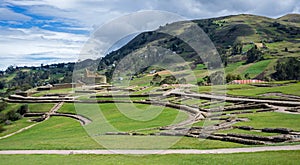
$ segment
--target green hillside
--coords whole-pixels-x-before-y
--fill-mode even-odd
[[[299,14],[290,14],[276,19],[253,15],[241,14],[216,18],[197,20],[193,20],[209,37],[212,41],[217,49],[225,66],[226,73],[239,74],[241,78],[245,78],[245,74],[248,74],[247,78],[256,78],[269,80],[273,78],[272,74],[276,71],[274,68],[277,63],[278,59],[293,57],[299,57],[300,53],[300,31]],[[111,65],[117,63],[129,54],[137,53],[140,54],[145,54],[149,47],[158,46],[166,49],[181,56],[192,69],[196,71],[196,77],[204,77],[207,73],[203,73],[207,70],[206,66],[199,69],[198,65],[204,62],[191,47],[178,38],[160,32],[160,29],[166,28],[180,27],[176,29],[178,33],[185,31],[190,22],[176,22],[159,28],[155,31],[141,33],[127,44],[118,50],[112,52],[102,59],[99,66],[99,71],[105,72],[110,77],[115,68]],[[145,68],[141,71],[136,73],[136,75],[150,71]],[[144,61],[141,55],[140,59],[134,59],[140,62]],[[203,70],[199,76],[197,70]]]

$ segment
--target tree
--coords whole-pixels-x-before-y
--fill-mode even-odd
[[[181,78],[178,83],[181,84],[186,84],[186,79],[185,78]]]
[[[205,83],[204,79],[200,79],[197,83],[198,86],[202,86],[206,84]]]
[[[1,103],[0,101],[0,111],[5,110],[7,106],[7,103],[2,101]]]
[[[29,112],[28,104],[25,104],[21,106],[17,111],[17,113],[21,114],[19,115],[23,115],[28,112]]]
[[[228,83],[234,80],[241,80],[241,76],[240,75],[236,75],[232,74],[228,73],[230,74],[227,74],[226,79],[227,84]]]
[[[251,74],[247,73],[244,75],[245,79],[251,79],[250,75]]]
[[[0,81],[0,89],[4,89],[5,85],[5,81]]]
[[[246,63],[250,63],[262,60],[263,59],[262,52],[259,50],[258,49],[256,45],[255,46],[251,48],[251,49],[247,51],[247,59]]]
[[[220,71],[216,71],[218,72],[215,72],[209,75],[209,78],[207,82],[212,84],[213,85],[220,85],[224,84],[224,73]]]
[[[6,115],[8,120],[15,121],[21,119],[22,117],[18,112],[17,114],[15,110],[12,110],[8,112],[7,113]]]
[[[5,72],[8,74],[12,73],[16,70],[15,69],[11,64],[6,70]]]
[[[175,76],[173,75],[169,75],[171,76],[166,76],[165,79],[163,79],[160,83],[160,85],[165,84],[177,84],[178,83]]]
[[[279,80],[300,80],[300,63],[299,59],[294,57],[289,57],[291,58],[282,59],[278,60],[278,61],[275,67],[276,71],[272,76],[274,79]]]
[[[159,74],[155,74],[153,77],[151,83],[150,81],[150,85],[159,85],[161,80],[161,76]]]
[[[242,50],[243,46],[241,42],[238,42],[234,43],[234,44],[232,48],[232,55],[235,55],[243,53],[242,52]]]

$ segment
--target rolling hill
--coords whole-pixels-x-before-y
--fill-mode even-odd
[[[300,14],[289,14],[276,19],[253,15],[245,14],[222,17],[198,20],[192,20],[192,22],[197,24],[206,33],[213,43],[218,51],[224,64],[226,73],[238,74],[243,78],[248,78],[271,79],[271,76],[275,71],[274,67],[279,59],[290,57],[300,57]],[[198,56],[194,49],[178,38],[160,32],[160,28],[171,28],[175,26],[180,27],[177,31],[186,31],[185,27],[191,22],[185,21],[183,22],[177,22],[160,27],[158,30],[141,33],[121,48],[110,53],[101,60],[99,67],[99,71],[105,72],[109,76],[113,72],[115,64],[128,55],[134,53],[144,54],[148,47],[158,46],[177,54],[185,60],[193,70],[201,70],[198,66],[203,64],[203,60]],[[205,71],[195,71],[201,73],[198,78],[206,76]],[[259,53],[262,55],[258,59],[255,55]],[[254,55],[251,60],[249,59],[251,55],[251,50]],[[144,61],[143,57],[140,57],[139,62]],[[206,70],[208,68],[203,66],[202,70]],[[147,71],[145,67],[141,72]]]

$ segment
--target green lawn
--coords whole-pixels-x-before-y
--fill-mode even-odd
[[[70,118],[60,117],[51,117],[50,119],[39,124],[25,131],[5,139],[0,139],[0,150],[11,149],[91,149],[104,148],[101,146],[88,136],[83,127],[79,123],[79,122],[75,120]]]
[[[186,112],[176,110],[176,109],[158,106],[152,106],[144,104],[132,104],[122,103],[118,104],[108,103],[103,104],[76,104],[75,106],[78,113],[83,115],[93,120],[92,124],[88,125],[89,128],[93,127],[93,124],[97,127],[100,125],[104,126],[102,128],[103,133],[108,132],[112,130],[105,126],[111,125],[120,131],[128,131],[140,129],[160,127],[161,126],[165,126],[174,123],[178,123],[188,118]],[[69,108],[68,110],[61,110],[70,112],[70,104],[65,106],[67,106],[65,109]],[[64,109],[64,107],[60,108]]]
[[[103,148],[90,137],[86,132],[82,126],[75,120],[69,118],[59,117],[51,117],[50,119],[35,126],[25,131],[5,139],[0,140],[0,150],[11,149],[99,149]],[[193,149],[191,148],[202,149],[225,148],[230,147],[243,147],[247,145],[228,142],[208,140],[199,139],[195,138],[182,137],[162,137],[163,140],[172,141],[177,142],[175,141],[180,140],[174,145],[170,148],[179,149]],[[102,138],[112,139],[110,136],[103,135]],[[154,141],[155,140],[160,137],[153,136]],[[123,136],[127,138],[133,138],[128,136]]]
[[[38,97],[42,96],[46,94],[67,94],[72,92],[73,90],[73,88],[66,88],[62,89],[57,89],[45,91],[41,91],[37,93],[32,95],[34,97]]]
[[[30,125],[34,124],[34,122],[27,121],[30,119],[28,118],[22,118],[22,119],[15,121],[11,122],[13,123],[9,125],[3,125],[3,126],[5,130],[6,131],[4,131],[0,133],[0,137],[3,136],[4,136],[17,131],[21,129]]]
[[[50,164],[48,165],[57,164],[122,164],[128,164],[132,165],[147,164],[194,164],[196,165],[201,164],[205,164],[209,165],[214,164],[232,164],[230,165],[241,164],[249,165],[252,164],[276,164],[280,165],[291,164],[298,164],[300,160],[299,153],[300,155],[300,151],[270,151],[268,152],[245,153],[225,154],[207,154],[197,155],[189,154],[191,155],[181,154],[157,155],[0,155],[1,162],[5,164],[18,164],[22,165],[33,164]]]
[[[296,131],[300,131],[300,122],[299,124],[300,119],[300,115],[289,114],[274,112],[264,112],[264,113],[244,114],[238,115],[236,116],[242,117],[246,117],[250,119],[250,121],[246,122],[240,122],[234,125],[239,126],[251,126],[255,128],[261,129],[262,128],[288,128],[292,129]]]
[[[76,114],[76,111],[73,103],[64,103],[62,106],[57,112],[62,113],[67,113]]]
[[[165,107],[155,106],[151,106],[144,104],[115,104],[111,103],[99,104],[100,105],[94,104],[75,104],[69,103],[65,103],[57,112],[64,113],[71,113],[76,114],[76,112],[85,116],[92,119],[93,121],[98,122],[97,125],[102,125],[102,122],[108,122],[121,131],[129,131],[133,130],[149,128],[153,128],[179,122],[184,120],[187,118],[187,114],[181,111],[174,109]],[[146,121],[140,121],[133,119],[131,119],[122,114],[123,111],[125,111],[132,114],[131,109],[135,109],[135,107],[137,111],[137,115],[145,115],[147,120],[148,115],[159,115],[154,118]],[[103,114],[105,121],[100,121],[96,118],[98,114]],[[121,110],[120,112],[119,107]]]
[[[245,147],[249,147],[249,145],[246,145],[237,143],[222,141],[216,140],[202,139],[187,137],[182,137],[178,142],[169,148],[174,149],[208,149],[227,148],[232,148]]]
[[[282,93],[287,94],[300,96],[300,82],[297,83],[280,86],[274,87],[257,87],[249,85],[227,85],[227,94],[233,95],[248,96],[258,96],[262,94],[269,93]],[[236,87],[240,86],[240,88],[233,89],[229,89],[234,86],[235,87]]]
[[[31,103],[29,104],[28,104],[30,112],[49,112],[55,104],[53,103],[43,103],[42,105],[39,103]]]
[[[10,111],[13,110],[18,110],[22,104],[14,103],[8,103],[6,108],[0,112],[4,114],[5,114]]]

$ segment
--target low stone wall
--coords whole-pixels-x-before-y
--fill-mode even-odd
[[[115,98],[122,97],[120,98],[125,97],[129,97],[127,98],[132,97],[155,97],[162,96],[162,94],[136,94],[132,95],[120,94],[116,94],[114,95],[104,95],[90,96],[90,98],[112,98],[117,97]]]
[[[8,98],[12,100],[38,100],[36,101],[41,100],[63,100],[61,99],[66,100],[72,100],[75,98],[71,97],[25,97],[18,95],[10,95]]]
[[[286,128],[264,128],[261,130],[262,132],[275,133],[288,134],[293,131],[293,130]]]
[[[239,105],[227,107],[224,107],[224,111],[240,110],[250,109],[265,108],[270,108],[265,104],[261,103],[259,104],[251,104]]]

